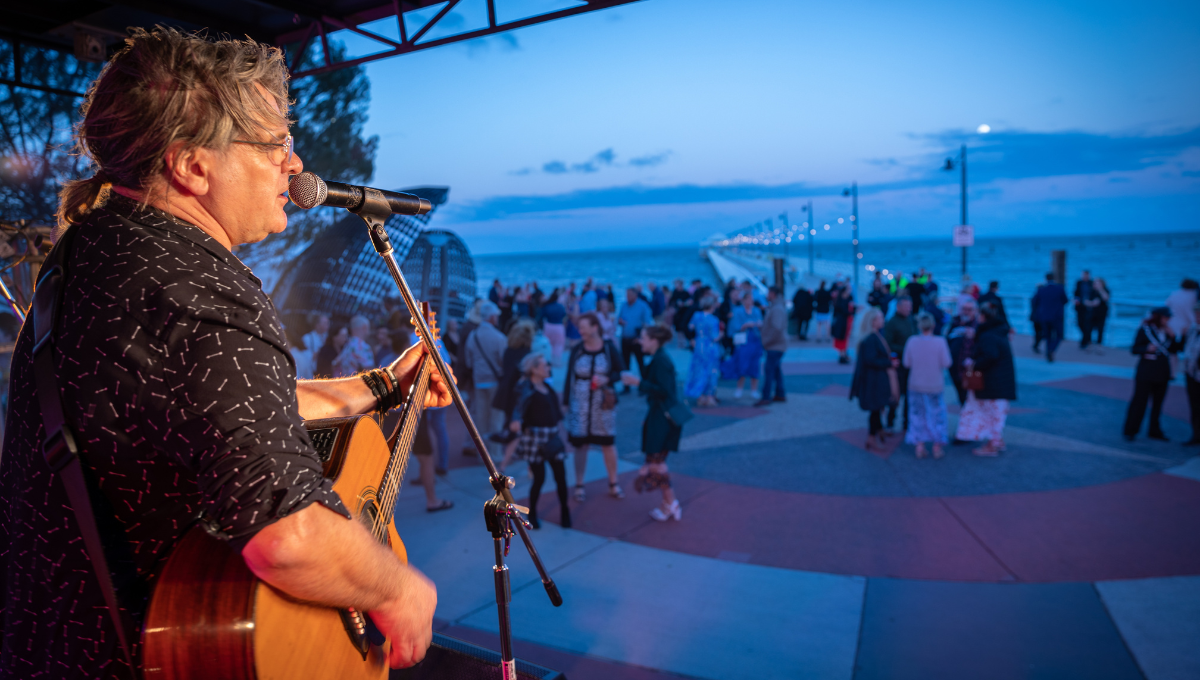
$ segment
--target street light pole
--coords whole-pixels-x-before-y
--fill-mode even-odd
[[[961,148],[961,220],[960,224],[964,225],[968,225],[967,200],[967,148],[964,143]],[[967,273],[967,246],[964,245],[962,249],[962,275],[965,277]]]
[[[809,214],[808,228],[809,234],[807,234],[808,245],[809,275],[815,275],[814,256],[814,244],[816,231],[815,226],[815,219],[813,215],[813,207],[812,202],[810,199],[807,204],[803,209]]]
[[[854,288],[856,292],[859,286],[859,261],[858,217],[857,200],[858,196],[857,189],[857,183],[853,181],[851,189],[844,190],[843,195],[848,195],[852,197],[852,212],[851,216],[852,228],[852,245],[853,249],[852,262],[852,267],[854,279]]]
[[[962,144],[958,161],[961,174],[961,194],[960,198],[961,206],[960,225],[965,227],[968,223],[967,198],[967,146]],[[962,248],[962,276],[965,278],[967,274],[967,247],[965,244]],[[947,158],[945,164],[942,169],[946,171],[953,171],[955,162],[953,158]]]

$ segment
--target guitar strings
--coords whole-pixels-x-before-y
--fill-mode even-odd
[[[423,412],[424,399],[428,388],[429,370],[429,362],[426,358],[422,363],[410,392],[403,419],[400,435],[393,450],[392,459],[385,474],[383,492],[379,497],[378,511],[373,523],[372,532],[376,539],[382,541],[386,538],[387,527],[390,523],[402,478],[405,474],[420,417]]]

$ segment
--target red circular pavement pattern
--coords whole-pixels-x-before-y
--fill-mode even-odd
[[[588,501],[572,504],[574,529],[665,550],[781,568],[860,576],[972,582],[1052,582],[1111,580],[1200,574],[1200,482],[1160,473],[1095,486],[1051,491],[952,497],[864,497],[795,493],[728,484],[673,473],[677,495],[684,505],[683,521],[655,522],[646,513],[658,503],[658,493],[639,495],[631,492],[632,472],[621,478],[629,496],[621,501],[607,497],[605,481],[588,484]],[[558,522],[557,500],[551,489],[539,503],[543,519]]]

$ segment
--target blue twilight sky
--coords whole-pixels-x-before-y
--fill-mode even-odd
[[[799,208],[812,199],[817,225],[835,224],[823,238],[850,238],[835,218],[849,215],[850,203],[840,192],[853,181],[859,182],[861,239],[946,237],[959,218],[958,174],[938,170],[963,142],[968,145],[969,219],[980,236],[1131,231],[1200,230],[1200,2],[843,2],[649,0],[369,64],[373,98],[367,132],[381,136],[374,185],[391,188],[430,184],[451,186],[450,200],[433,222],[460,232],[476,253],[688,244],[786,213],[793,224],[808,219]],[[470,0],[433,30],[442,34],[465,30],[482,19],[483,0]],[[572,5],[572,0],[498,0],[502,17]],[[385,19],[375,30],[396,35]],[[352,53],[371,49],[351,39]],[[408,15],[408,26],[421,26],[420,16]]]

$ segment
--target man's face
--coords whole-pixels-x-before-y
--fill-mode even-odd
[[[626,294],[628,304],[633,304],[637,299],[637,295],[636,291],[632,290],[628,290]]]
[[[904,299],[897,303],[896,313],[905,316],[910,315],[912,310],[912,301],[909,299]]]
[[[221,165],[210,177],[206,208],[223,228],[233,245],[259,242],[270,234],[283,232],[287,225],[287,217],[283,209],[286,204],[289,177],[304,170],[302,160],[295,154],[279,163],[272,162],[279,154],[280,148],[233,143],[219,155]],[[257,137],[243,137],[249,141],[284,143],[288,135],[287,127],[281,126],[266,133],[259,132]],[[264,96],[273,103],[275,99],[263,91]]]

